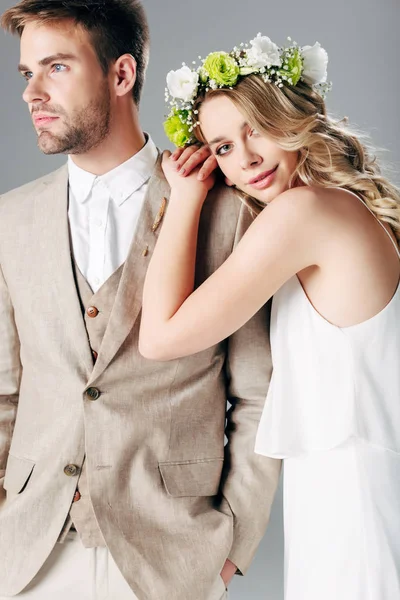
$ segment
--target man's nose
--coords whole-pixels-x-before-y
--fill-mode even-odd
[[[39,78],[33,78],[29,80],[27,85],[22,96],[24,101],[29,104],[33,104],[39,102],[46,102],[50,99],[49,95],[44,88],[43,84]]]

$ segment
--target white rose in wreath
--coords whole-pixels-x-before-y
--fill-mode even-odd
[[[170,71],[167,76],[167,84],[170,95],[175,98],[181,99],[186,102],[190,101],[194,96],[197,90],[199,82],[199,76],[197,72],[193,71],[188,66],[184,66],[180,69],[175,71]]]
[[[327,79],[327,74],[328,54],[317,41],[313,46],[304,46],[301,50],[303,61],[302,79],[312,85],[326,83]]]
[[[255,69],[259,69],[265,67],[277,66],[280,67],[282,63],[278,46],[270,40],[270,38],[266,36],[261,36],[260,34],[250,42],[252,47],[247,51],[247,65]]]

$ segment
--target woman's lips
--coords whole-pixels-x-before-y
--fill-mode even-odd
[[[248,182],[248,185],[256,189],[260,190],[264,189],[269,186],[272,182],[274,178],[279,165],[276,166],[276,167],[259,175]]]

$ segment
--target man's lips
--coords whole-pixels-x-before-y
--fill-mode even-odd
[[[269,186],[272,181],[273,181],[274,177],[279,165],[270,170],[261,173],[249,181],[247,185],[249,185],[254,188],[259,190],[264,189]]]
[[[41,114],[35,114],[37,115],[33,115],[33,120],[35,125],[38,126],[48,125],[50,124],[59,118],[60,117]]]

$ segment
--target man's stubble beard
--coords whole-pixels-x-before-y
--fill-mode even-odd
[[[62,154],[84,154],[99,146],[109,134],[110,130],[111,114],[111,99],[109,90],[106,83],[96,98],[92,100],[85,106],[79,109],[76,109],[72,115],[68,115],[62,107],[53,107],[54,114],[64,119],[66,130],[64,134],[53,134],[49,129],[38,133],[38,145],[42,152],[47,155]]]

